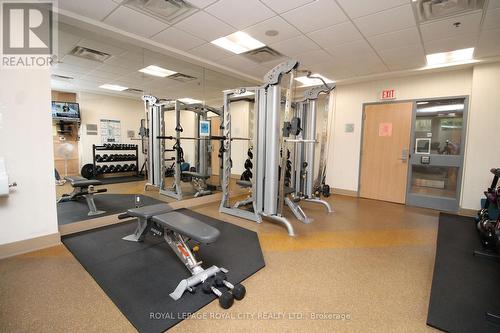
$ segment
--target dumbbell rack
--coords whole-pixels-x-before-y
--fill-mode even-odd
[[[93,144],[93,168],[95,177],[106,175],[108,176],[113,175],[117,176],[125,173],[133,173],[138,177],[140,173],[139,166],[139,158],[138,145],[136,145],[132,148],[109,148],[103,145],[97,145]],[[136,167],[134,171],[122,171],[115,173],[97,174],[96,169],[98,165],[113,164],[117,164],[120,162],[130,162],[135,163]],[[118,152],[131,151],[135,151],[135,159],[133,160],[126,159],[126,160],[101,161],[96,161],[96,151],[109,151],[115,153],[113,154],[118,154]]]

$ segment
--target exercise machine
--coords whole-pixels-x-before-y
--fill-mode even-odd
[[[485,199],[483,207],[479,210],[476,218],[477,225],[477,229],[483,245],[483,247],[490,251],[485,251],[477,250],[473,253],[478,256],[483,256],[500,260],[500,255],[491,253],[493,251],[500,251],[500,214],[495,214],[498,216],[490,216],[490,207],[495,207],[497,211],[500,209],[500,186],[497,185],[500,178],[500,168],[494,168],[489,171],[493,174],[493,179],[491,185],[484,193],[486,198]]]
[[[186,290],[194,294],[198,285],[202,284],[202,292],[215,294],[218,298],[220,306],[226,309],[232,306],[234,299],[241,300],[245,296],[246,290],[242,284],[234,285],[227,281],[226,274],[229,270],[214,265],[206,269],[202,268],[202,262],[197,260],[194,253],[199,249],[200,244],[209,244],[215,242],[220,234],[219,230],[196,218],[182,214],[167,204],[157,204],[130,209],[118,217],[122,219],[132,217],[137,218],[138,224],[134,233],[123,238],[128,241],[140,242],[144,240],[148,232],[152,232],[154,235],[163,237],[169,246],[190,272],[191,276],[181,281],[170,295],[172,299],[177,300],[181,298]],[[227,288],[225,292],[219,288]]]
[[[314,185],[312,180],[314,175],[314,159],[316,139],[316,114],[314,102],[321,92],[330,92],[334,86],[321,87],[315,94],[309,94],[302,104],[293,102],[292,95],[295,73],[299,65],[296,60],[289,60],[272,69],[264,78],[265,84],[260,87],[248,87],[225,91],[222,124],[224,138],[222,147],[223,155],[222,189],[223,193],[219,211],[224,213],[248,219],[260,223],[263,217],[271,219],[285,225],[290,236],[295,236],[294,228],[283,212],[285,204],[302,223],[312,223],[300,205],[301,199],[324,205],[328,213],[332,212],[330,205],[314,195]],[[232,205],[230,201],[231,193],[230,187],[231,179],[231,144],[232,140],[231,127],[231,101],[237,97],[254,92],[253,135],[251,139],[251,154],[245,163],[245,167],[252,165],[236,183],[241,186],[249,189],[250,194],[247,198]],[[309,180],[296,176],[299,168],[296,163],[310,162],[308,170]],[[298,108],[302,108],[301,115],[309,120],[309,128],[304,132],[301,126],[301,119],[297,113]],[[294,157],[298,145],[302,147],[300,156]],[[285,97],[283,102],[282,85],[288,85],[284,93]],[[284,76],[288,77],[288,84],[282,81]],[[309,112],[304,111],[309,106]]]
[[[192,185],[195,191],[195,197],[211,194],[214,189],[206,183],[210,177],[211,149],[210,141],[217,138],[210,136],[210,120],[207,114],[211,113],[220,116],[222,110],[200,104],[187,104],[177,100],[159,99],[153,96],[146,95],[142,97],[145,104],[145,119],[141,123],[141,128],[140,132],[143,139],[143,151],[146,155],[148,180],[145,189],[151,186],[158,188],[161,194],[180,200],[185,196],[182,187],[182,182],[188,180]],[[196,121],[195,137],[181,136],[184,131],[181,122],[181,112],[194,112]],[[184,162],[184,150],[181,142],[194,141],[196,146],[194,166],[188,170],[181,170]],[[175,126],[175,135],[167,135],[165,122],[166,112],[174,112]],[[166,174],[173,178],[172,186],[166,184]],[[173,156],[166,157],[165,153],[173,153]]]
[[[81,197],[85,198],[89,209],[88,216],[99,215],[105,213],[105,211],[97,210],[96,205],[94,199],[95,194],[107,192],[107,189],[95,189],[95,186],[103,185],[101,181],[93,179],[91,180],[78,176],[68,176],[64,179],[73,187],[73,191],[69,194],[63,194],[61,198],[57,201],[60,203],[71,201],[75,201],[81,198]]]

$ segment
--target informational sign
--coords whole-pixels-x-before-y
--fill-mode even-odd
[[[120,143],[121,141],[121,124],[119,120],[113,120],[101,119],[100,122],[101,136],[101,140],[102,144],[109,143]]]
[[[199,133],[200,137],[205,137],[210,136],[210,121],[207,121],[201,120],[199,124],[200,128],[199,129]]]
[[[394,89],[385,89],[387,90],[382,90],[380,97],[381,100],[389,100],[396,99],[396,93]]]
[[[393,129],[392,123],[380,123],[379,126],[379,136],[382,137],[391,137],[392,135],[392,127]]]

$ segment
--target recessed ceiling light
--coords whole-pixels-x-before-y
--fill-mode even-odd
[[[194,99],[188,97],[177,99],[183,103],[188,104],[200,104],[204,101]]]
[[[309,75],[312,77],[303,76],[295,78],[295,80],[301,82],[303,87],[308,86],[312,86],[323,85],[322,81],[313,77],[321,77],[327,84],[330,83],[334,83],[334,81],[327,78],[321,75],[316,73],[316,74]]]
[[[104,84],[98,87],[100,88],[109,90],[118,91],[123,91],[128,89],[128,87],[120,86],[121,85],[108,84]]]
[[[473,56],[474,48],[468,48],[464,49],[461,49],[448,52],[437,53],[431,54],[426,55],[427,61],[427,65],[430,66],[449,65],[447,64],[461,63],[465,61],[472,60]]]
[[[166,69],[163,68],[155,65],[151,65],[146,67],[139,70],[139,72],[141,72],[150,75],[160,77],[165,77],[170,76],[177,73],[177,72]]]
[[[240,31],[238,31],[232,34],[215,40],[211,42],[211,43],[227,50],[236,54],[240,54],[249,51],[260,48],[266,45],[255,39],[249,35]]]
[[[415,104],[419,105],[424,105],[430,103],[427,101],[420,101]]]

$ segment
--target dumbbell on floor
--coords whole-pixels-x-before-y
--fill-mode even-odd
[[[227,278],[225,274],[219,274],[215,276],[214,282],[217,287],[227,287],[231,292],[236,300],[242,300],[245,296],[246,292],[246,288],[241,284],[238,284],[234,285],[227,281],[226,278]]]
[[[203,292],[208,294],[213,293],[218,297],[220,306],[225,309],[229,308],[233,305],[234,301],[234,297],[232,293],[228,291],[223,292],[213,286],[213,282],[205,281],[202,286],[202,288]]]

